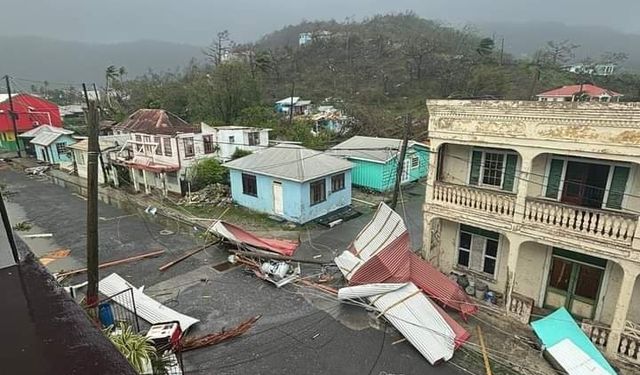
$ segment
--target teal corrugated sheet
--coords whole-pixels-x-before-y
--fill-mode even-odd
[[[367,188],[381,192],[387,191],[393,188],[395,182],[396,166],[396,159],[394,158],[385,164],[375,163],[367,161],[355,159],[349,159],[354,165],[352,172],[352,183],[353,185]],[[419,167],[410,170],[410,181],[416,181],[426,176],[428,171],[429,155],[429,151],[419,147],[414,147],[415,153],[412,155],[417,155],[419,159]]]

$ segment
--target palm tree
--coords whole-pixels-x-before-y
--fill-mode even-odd
[[[120,80],[122,82],[127,73],[126,68],[123,66],[121,66],[118,70],[119,81]]]
[[[118,71],[116,67],[113,65],[111,65],[106,68],[105,75],[105,92],[108,105],[111,106],[109,91],[109,83],[113,81],[118,75]]]

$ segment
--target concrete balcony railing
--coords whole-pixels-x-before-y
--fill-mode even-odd
[[[640,365],[640,332],[639,325],[626,320],[624,329],[617,344],[617,348],[616,352],[619,359],[632,363],[636,365]],[[586,319],[581,322],[581,328],[594,344],[604,351],[608,343],[611,331],[610,326]]]
[[[512,194],[507,194],[491,190],[461,185],[451,184],[440,182],[436,182],[434,186],[433,196],[433,200],[441,205],[465,209],[488,214],[512,218],[515,211],[515,206],[516,196]]]
[[[594,209],[563,204],[556,202],[531,198],[527,198],[524,215],[524,222],[531,225],[566,231],[582,236],[597,240],[617,243],[630,246],[632,242],[637,223],[638,216],[610,211]]]

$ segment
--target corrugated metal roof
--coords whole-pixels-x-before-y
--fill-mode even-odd
[[[611,374],[601,367],[594,359],[590,357],[570,340],[568,339],[564,339],[555,345],[546,349],[560,366],[570,375],[608,375]]]
[[[326,176],[338,172],[348,170],[352,168],[352,164],[345,160],[327,155],[321,152],[305,148],[301,146],[289,144],[283,144],[257,151],[252,154],[232,161],[224,164],[228,168],[265,175],[277,177],[298,182],[303,182]]]
[[[292,101],[294,104],[300,100],[300,97],[287,97],[276,102],[276,104],[291,105]]]
[[[130,288],[132,289],[135,303],[135,310],[138,316],[148,322],[154,324],[174,321],[178,321],[183,332],[185,332],[193,325],[199,322],[199,320],[177,312],[170,308],[165,306],[146,295],[117,274],[113,273],[99,281],[99,292],[109,297],[115,295]],[[128,310],[134,312],[134,307],[129,295],[122,294],[113,298],[116,302]]]
[[[45,132],[40,132],[34,139],[30,141],[30,143],[43,146],[48,146],[61,136],[64,134],[59,133],[55,133],[47,131],[43,131]]]
[[[160,109],[139,109],[122,122],[113,126],[113,128],[121,132],[128,133],[136,132],[150,134],[159,134],[174,135],[178,133],[189,133],[198,131],[198,127],[191,125],[173,113]]]
[[[50,125],[42,125],[23,133],[19,134],[19,137],[23,137],[26,138],[31,137],[35,137],[41,133],[44,132],[56,133],[61,134],[65,134],[69,135],[74,133],[73,131],[59,127],[57,127]]]
[[[561,307],[549,315],[543,318],[531,323],[533,330],[547,348],[552,347],[564,340],[568,339],[582,352],[601,366],[608,374],[616,374],[616,373],[603,355],[577,324],[566,308]]]
[[[393,241],[407,230],[403,220],[398,214],[385,204],[381,203],[372,219],[355,238],[351,246],[351,250],[355,252],[359,257],[366,261]]]
[[[329,155],[354,158],[372,161],[372,162],[385,163],[396,156],[401,148],[402,140],[398,139],[359,136],[355,136],[333,147],[326,151]],[[417,145],[428,148],[428,145],[413,141],[409,141],[408,146],[410,148]]]
[[[364,298],[386,293],[394,291],[403,287],[407,285],[407,283],[375,283],[371,284],[362,285],[340,288],[338,291],[338,299],[343,300],[347,299]]]

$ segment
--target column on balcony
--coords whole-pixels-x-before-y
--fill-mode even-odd
[[[521,151],[520,153],[521,159],[521,166],[517,175],[517,193],[514,212],[514,223],[523,223],[524,218],[526,199],[528,192],[532,168],[532,162],[535,156],[534,153],[527,151]]]
[[[147,171],[143,169],[142,171],[143,173],[143,180],[145,187],[145,192],[146,194],[150,194],[150,190],[148,181],[147,176]]]
[[[610,334],[608,340],[606,350],[608,355],[614,355],[617,353],[620,341],[621,335],[624,329],[632,298],[634,286],[637,278],[640,273],[640,266],[632,263],[621,263],[622,268],[624,273],[622,282],[617,300],[616,307],[613,317]]]
[[[431,154],[429,159],[429,163],[426,186],[425,201],[423,208],[423,214],[424,218],[423,223],[423,245],[422,254],[425,259],[429,259],[432,257],[431,250],[434,244],[432,244],[432,225],[435,220],[430,212],[428,212],[428,206],[433,199],[434,193],[433,191],[438,174],[438,170],[441,166],[438,165],[440,159],[439,154],[444,143],[432,140],[430,146]]]
[[[507,263],[507,271],[506,306],[509,307],[511,303],[511,295],[513,291],[515,282],[516,275],[516,271],[520,248],[522,244],[526,239],[520,235],[508,233],[506,236],[509,242],[509,247]]]

